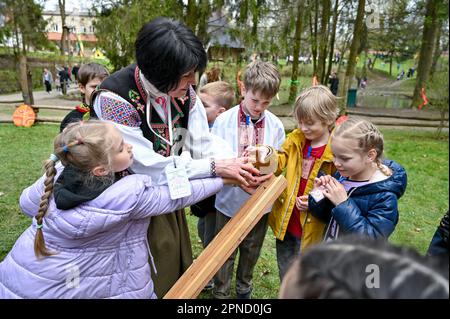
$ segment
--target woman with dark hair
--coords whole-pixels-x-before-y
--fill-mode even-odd
[[[235,159],[233,153],[225,141],[210,134],[205,110],[194,89],[196,72],[203,71],[207,63],[207,56],[202,44],[192,31],[179,21],[161,17],[153,20],[142,27],[135,42],[137,64],[133,64],[113,74],[101,84],[93,99],[93,115],[101,119],[114,122],[121,132],[126,142],[134,146],[134,162],[130,169],[135,173],[150,175],[154,183],[161,184],[171,183],[167,175],[168,169],[181,169],[188,179],[193,179],[216,175],[239,180],[244,187],[262,182],[264,178],[256,178],[251,175],[260,173],[243,158]],[[183,209],[170,214],[152,218],[148,233],[151,251],[157,272],[153,275],[157,297],[163,297],[192,262],[192,253],[187,224]]]

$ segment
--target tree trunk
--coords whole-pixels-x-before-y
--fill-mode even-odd
[[[196,0],[188,0],[187,6],[186,19],[185,21],[187,26],[195,33],[196,31],[196,15],[197,9]]]
[[[336,33],[338,14],[338,6],[339,0],[335,0],[335,3],[333,13],[333,22],[332,31],[330,39],[329,51],[328,60],[328,64],[327,71],[325,76],[325,80],[326,82],[331,72],[332,66],[332,62],[334,53],[334,49]]]
[[[20,83],[23,99],[25,103],[25,104],[32,105],[34,102],[32,91],[29,86],[28,79],[27,59],[26,55],[22,54],[20,54],[18,58],[19,65]]]
[[[351,86],[355,73],[357,52],[360,45],[360,42],[363,29],[364,14],[365,4],[365,0],[359,0],[358,5],[357,14],[354,27],[352,43],[350,49],[346,71],[343,85],[341,87],[341,92],[340,96],[343,98],[339,100],[340,115],[344,115],[346,113],[347,99],[348,90]]]
[[[199,5],[199,16],[197,20],[198,20],[198,28],[197,35],[203,43],[205,45],[207,44],[209,40],[209,36],[207,30],[208,24],[208,20],[211,12],[208,0],[200,0]]]
[[[392,53],[390,53],[389,64],[389,75],[392,76],[392,64],[393,60]]]
[[[257,3],[253,3],[253,7],[254,5],[252,12],[252,30],[251,34],[253,38],[255,40],[256,46],[258,43],[258,33],[257,35],[258,26],[260,15],[260,9],[262,5],[263,4],[261,0],[252,0],[256,2]]]
[[[298,70],[300,46],[303,20],[302,18],[303,12],[303,0],[297,0],[297,16],[295,32],[294,39],[293,62],[292,68],[291,83],[289,97],[289,103],[291,103],[295,100],[297,93],[298,85]]]
[[[437,63],[442,52],[441,48],[440,47],[440,40],[442,32],[442,21],[439,21],[437,28],[437,32],[435,40],[435,46],[434,51],[433,58],[430,70],[430,79],[432,79],[437,67]]]
[[[66,21],[65,4],[65,0],[58,0],[62,24],[62,34],[60,42],[60,49],[61,55],[64,55],[67,47],[66,39],[67,37],[67,30]]]
[[[311,51],[312,55],[313,71],[313,76],[318,74],[317,73],[317,39],[318,17],[318,1],[314,1],[315,5],[314,10],[314,21],[311,13],[312,9],[312,5],[309,9],[310,13],[310,22],[311,42]]]
[[[325,75],[327,50],[328,28],[329,20],[330,16],[331,4],[330,0],[322,0],[322,15],[320,33],[319,53],[318,56],[318,66],[317,71],[318,81],[321,83],[325,83]]]
[[[422,39],[422,43],[420,51],[416,82],[413,97],[411,104],[411,108],[418,107],[421,103],[421,89],[425,86],[428,79],[432,62],[433,52],[437,30],[438,25],[437,20],[437,0],[427,0],[426,7],[426,13],[424,21],[424,25]]]

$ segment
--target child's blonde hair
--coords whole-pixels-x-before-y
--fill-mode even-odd
[[[71,123],[54,139],[54,151],[50,158],[44,162],[44,166],[46,177],[44,184],[44,193],[41,198],[40,205],[38,213],[35,217],[38,225],[35,240],[34,249],[36,257],[47,256],[54,254],[46,249],[42,228],[43,218],[45,217],[49,204],[49,200],[53,192],[54,182],[54,178],[56,174],[55,164],[58,159],[64,166],[71,165],[80,170],[87,173],[87,178],[93,178],[92,169],[99,165],[103,165],[108,168],[109,174],[103,178],[105,183],[112,184],[114,177],[114,173],[112,170],[112,165],[114,141],[111,137],[110,131],[113,125],[103,122],[92,120],[87,122],[77,122]],[[84,182],[88,183],[89,179]]]
[[[264,62],[260,60],[256,60],[248,65],[245,71],[244,78],[244,86],[246,91],[259,92],[264,96],[272,98],[276,95],[279,90],[280,85],[281,81],[281,77],[279,72],[273,64],[268,62]]]
[[[368,152],[372,149],[375,149],[377,153],[375,160],[376,165],[384,175],[389,176],[393,174],[382,165],[381,161],[383,157],[384,143],[383,135],[374,124],[366,120],[355,117],[349,117],[348,119],[336,127],[332,134],[332,138],[337,137],[356,140],[361,151],[364,152]]]
[[[233,87],[229,83],[222,81],[218,81],[209,83],[201,87],[200,91],[198,92],[212,96],[217,103],[222,107],[223,107],[227,110],[233,106],[235,98],[235,93]]]
[[[328,125],[330,130],[334,128],[334,124],[338,114],[337,98],[331,92],[328,87],[321,85],[317,85],[307,88],[297,97],[294,108],[294,116],[298,123],[302,120],[306,120],[317,119]]]

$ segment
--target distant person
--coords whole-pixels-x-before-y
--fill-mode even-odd
[[[405,71],[402,69],[398,75],[397,78],[397,80],[401,80],[403,79],[405,75]]]
[[[51,72],[46,68],[44,68],[43,75],[43,82],[45,86],[46,91],[49,95],[51,93],[52,89],[53,78]]]
[[[337,96],[338,92],[339,83],[339,79],[336,72],[334,71],[330,74],[329,78],[330,90],[331,91],[333,95]]]
[[[405,191],[407,186],[407,175],[405,169],[399,164],[391,160],[383,160],[384,142],[383,136],[376,126],[366,120],[351,117],[336,127],[331,136],[331,146],[334,156],[333,161],[337,171],[334,177],[327,175],[315,179],[314,184],[317,194],[308,198],[309,209],[316,218],[328,223],[324,239],[333,240],[344,234],[359,234],[373,239],[382,238],[387,239],[393,232],[399,220],[398,201]]]
[[[62,94],[65,95],[67,94],[67,90],[69,85],[69,80],[68,69],[67,67],[63,67],[58,73],[60,78]]]
[[[336,241],[325,243],[313,247],[295,259],[288,271],[280,287],[279,297],[283,299],[441,299],[449,299],[449,281],[448,266],[440,264],[436,261],[422,256],[413,249],[395,246],[384,240],[371,240],[367,238],[350,236]]]
[[[362,77],[362,78],[360,82],[360,87],[361,89],[365,89],[367,85],[367,77],[366,76]]]
[[[78,73],[80,66],[79,68],[78,64],[75,64],[72,68],[72,74],[74,78],[75,83],[78,83]]]
[[[102,65],[95,63],[90,63],[86,64],[83,64],[77,74],[79,83],[78,83],[81,94],[81,97],[83,102],[79,105],[73,110],[65,116],[61,123],[60,128],[60,132],[70,123],[76,121],[84,120],[88,120],[90,116],[91,108],[90,106],[91,102],[91,98],[92,94],[97,87],[109,76],[108,70]]]
[[[55,87],[58,93],[62,95],[61,81],[60,79],[59,70],[56,74],[55,81]]]
[[[200,78],[197,90],[199,90],[205,85],[208,83],[211,83],[217,81],[221,81],[221,79],[220,75],[221,71],[220,68],[216,67],[212,67],[210,70],[202,74],[202,75]]]

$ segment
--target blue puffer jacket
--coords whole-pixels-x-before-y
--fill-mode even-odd
[[[394,172],[391,176],[384,180],[359,187],[350,191],[350,195],[348,199],[337,206],[335,206],[327,199],[322,200],[318,203],[309,195],[309,208],[314,216],[328,223],[332,215],[340,227],[340,234],[356,233],[373,238],[388,238],[392,233],[398,221],[398,213],[397,200],[404,194],[407,184],[407,174],[403,167],[397,163],[391,160],[386,160],[382,162]],[[340,174],[336,172],[336,178],[340,178]]]

